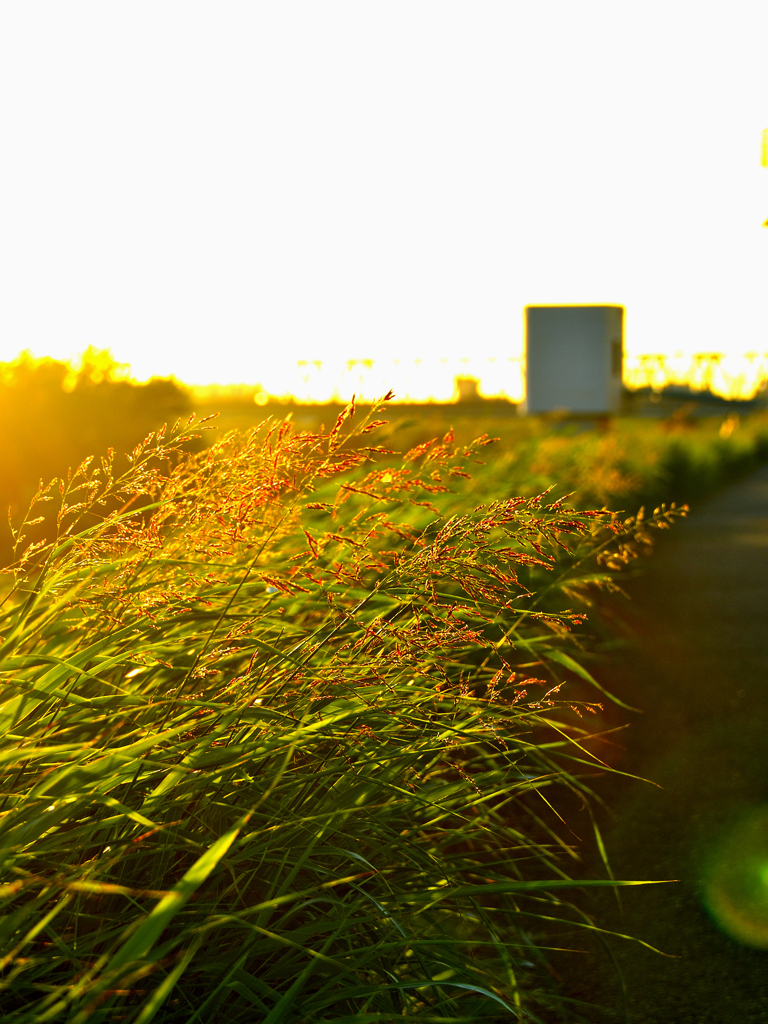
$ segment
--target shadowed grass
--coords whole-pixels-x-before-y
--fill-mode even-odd
[[[130,471],[115,480],[110,460],[86,463],[66,482],[40,489],[28,520],[56,494],[47,542],[24,549],[22,525],[0,619],[2,663],[0,837],[0,1014],[7,1021],[253,1022],[385,1021],[411,1017],[430,1022],[536,1021],[559,1003],[546,962],[546,928],[559,919],[595,927],[563,894],[577,886],[638,884],[607,879],[570,880],[578,855],[556,805],[564,787],[588,799],[590,778],[607,767],[589,750],[588,716],[608,697],[600,689],[559,700],[566,681],[598,686],[582,663],[589,640],[581,598],[597,586],[614,587],[614,574],[648,543],[647,524],[536,497],[508,499],[446,515],[440,510],[477,452],[446,437],[408,452],[398,466],[364,441],[377,410],[355,429],[351,405],[327,434],[294,434],[287,422],[225,437],[200,454],[181,454],[193,426],[154,436],[132,453]],[[664,527],[675,513],[660,510],[648,523]]]

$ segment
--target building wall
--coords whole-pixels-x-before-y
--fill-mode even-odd
[[[559,411],[578,413],[616,413],[620,411],[622,391],[623,330],[624,310],[622,306],[530,306],[525,309],[526,337],[526,410],[530,414]]]

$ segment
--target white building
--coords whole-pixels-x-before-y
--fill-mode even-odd
[[[593,305],[574,306],[555,305],[551,306],[528,306],[525,310],[526,384],[525,412],[531,414],[560,411],[581,414],[619,413],[621,407],[624,311],[623,306]]]

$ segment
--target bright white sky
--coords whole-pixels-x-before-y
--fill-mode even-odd
[[[38,355],[73,356],[89,345],[109,349],[139,377],[173,374],[187,382],[267,381],[281,363],[304,359],[422,358],[426,360],[517,356],[522,347],[522,308],[529,303],[619,303],[626,306],[628,352],[768,351],[768,230],[768,170],[760,166],[760,134],[768,122],[767,6],[753,0],[708,5],[680,0],[548,0],[246,0],[130,0],[7,0],[0,8],[0,275],[0,361],[28,348]]]

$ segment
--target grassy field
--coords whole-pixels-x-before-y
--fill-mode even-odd
[[[610,697],[594,666],[594,600],[616,588],[622,571],[649,547],[652,528],[668,526],[676,512],[614,516],[604,505],[632,508],[655,495],[678,498],[688,479],[702,492],[753,464],[764,453],[761,423],[724,431],[719,423],[677,433],[635,424],[581,433],[518,420],[496,446],[470,444],[465,423],[430,440],[430,423],[373,426],[381,410],[362,416],[347,407],[327,431],[302,433],[276,421],[216,437],[199,453],[186,452],[195,424],[156,435],[133,452],[130,470],[116,477],[109,459],[83,464],[67,481],[40,490],[27,521],[44,518],[49,540],[27,547],[21,524],[0,614],[4,783],[0,821],[0,1016],[15,1022],[276,1022],[554,1020],[567,1009],[546,960],[560,921],[596,929],[579,907],[578,888],[641,883],[613,879],[607,857],[601,877],[584,879],[576,840],[557,806],[589,801],[595,778],[608,769],[599,752]],[[414,446],[397,458],[390,449],[409,437]]]

